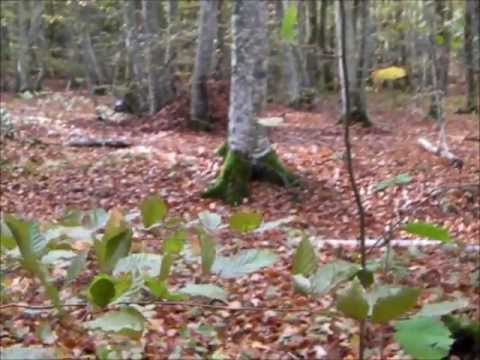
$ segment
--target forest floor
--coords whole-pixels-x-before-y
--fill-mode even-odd
[[[330,95],[323,97],[307,112],[276,105],[269,108],[264,116],[282,116],[285,120],[283,125],[271,130],[271,138],[281,159],[301,179],[302,187],[287,189],[263,183],[251,183],[251,196],[239,208],[260,211],[267,222],[292,216],[288,231],[275,230],[239,238],[226,232],[218,235],[225,251],[241,248],[272,248],[281,255],[281,260],[271,268],[237,281],[218,280],[229,291],[230,306],[267,307],[272,310],[234,312],[211,309],[195,309],[179,306],[153,308],[157,315],[150,322],[144,353],[151,356],[179,351],[182,356],[217,352],[228,357],[243,353],[246,358],[314,358],[325,351],[330,359],[355,358],[356,326],[352,321],[339,317],[333,321],[323,313],[330,302],[329,296],[312,300],[293,292],[290,272],[292,251],[298,242],[291,229],[304,230],[321,243],[321,239],[356,239],[358,232],[358,218],[344,161],[343,129],[338,124],[337,97]],[[227,218],[235,210],[219,201],[201,198],[201,194],[214,179],[221,167],[221,160],[214,152],[225,140],[225,116],[217,114],[220,130],[210,133],[194,133],[184,126],[187,111],[183,100],[152,118],[133,119],[121,124],[97,120],[92,99],[81,92],[54,91],[31,99],[2,94],[2,105],[17,119],[18,131],[14,139],[2,140],[0,165],[1,211],[46,221],[60,218],[67,209],[119,208],[133,210],[147,195],[158,193],[167,203],[171,214],[189,221],[206,209]],[[456,169],[444,160],[418,146],[417,139],[422,136],[436,142],[437,130],[434,123],[423,118],[421,110],[408,96],[396,93],[370,95],[370,114],[375,126],[369,129],[353,126],[352,137],[355,171],[367,214],[367,237],[378,238],[390,226],[400,220],[429,222],[447,229],[459,244],[478,244],[480,237],[480,141],[478,115],[459,115],[453,111],[462,105],[458,97],[450,97],[446,115],[450,150],[465,162],[462,170]],[[478,302],[479,292],[472,284],[473,271],[478,264],[478,255],[456,249],[437,246],[415,252],[405,248],[396,249],[395,259],[411,272],[399,282],[424,288],[423,302],[459,296]],[[41,315],[19,309],[0,312],[2,346],[18,343],[29,345],[42,343],[33,333]],[[368,340],[371,355],[379,356],[380,346],[385,357],[402,358],[398,345],[393,342],[391,327],[383,325],[379,331],[370,329]],[[11,291],[19,291],[21,302],[39,304],[43,303],[34,283],[17,274],[9,273]],[[85,354],[92,350],[92,338],[86,337],[73,341],[58,323],[54,329],[58,337],[56,341],[69,354]],[[78,138],[121,139],[133,145],[126,149],[69,147],[66,143]],[[337,258],[357,260],[354,249],[342,252],[329,245],[319,252],[322,263]],[[405,173],[412,178],[404,184],[376,191],[380,182]],[[159,239],[145,238],[146,250],[156,251],[160,248]],[[276,308],[287,306],[305,309],[297,313],[276,312]],[[187,337],[178,324],[196,323]],[[202,276],[178,273],[178,283]],[[208,334],[198,330],[198,324],[210,325],[215,331]],[[96,102],[111,105],[112,98],[99,96]],[[72,313],[80,319],[87,316],[82,309]],[[412,238],[400,231],[395,231],[395,238]],[[85,276],[92,277],[96,270],[92,265]],[[226,106],[218,105],[220,113],[226,114]],[[372,256],[379,259],[381,252],[376,250]]]

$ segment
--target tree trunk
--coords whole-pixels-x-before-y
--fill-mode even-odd
[[[190,124],[192,128],[203,130],[209,130],[212,126],[209,117],[207,82],[210,74],[213,55],[215,47],[214,42],[217,35],[217,0],[202,0],[201,4],[199,20],[199,32],[194,69],[192,77],[191,104],[191,114]]]
[[[142,0],[142,11],[145,39],[146,37],[145,57],[147,73],[148,103],[148,110],[149,114],[154,114],[161,109],[172,100],[174,93],[171,79],[171,75],[167,67],[165,56],[166,53],[160,41],[161,29],[166,27],[164,21],[163,3],[158,1]]]
[[[16,56],[16,91],[20,92],[31,91],[33,90],[31,75],[31,65],[32,61],[31,56],[29,34],[29,23],[30,1],[19,1],[16,3],[18,18],[18,48]]]
[[[368,46],[368,30],[369,26],[368,1],[364,0],[362,3],[362,28],[360,32],[362,35],[362,42],[361,46],[355,44],[354,21],[354,9],[355,3],[350,1],[344,2],[345,14],[345,19],[340,19],[340,2],[336,2],[337,25],[344,21],[345,27],[338,26],[336,27],[339,79],[341,90],[341,121],[361,122],[363,126],[370,126],[371,124],[367,114],[366,101],[365,77]],[[347,77],[345,75],[341,60],[343,55],[342,48],[346,49],[346,65]],[[351,104],[348,114],[346,108],[347,96],[350,96]],[[348,95],[347,93],[346,78],[348,78]],[[345,34],[342,33],[344,27]],[[345,38],[345,44],[342,43]]]
[[[167,64],[172,64],[177,55],[174,38],[177,36],[178,29],[179,15],[178,0],[169,0],[168,5],[168,34],[166,54],[166,58]],[[174,68],[171,65],[170,68]]]
[[[237,0],[233,5],[233,15],[232,19],[233,35],[232,71],[230,100],[228,146],[222,170],[216,181],[203,196],[221,198],[230,204],[237,205],[248,195],[248,183],[253,175],[258,175],[262,179],[281,183],[285,185],[293,183],[294,177],[287,171],[283,167],[272,148],[267,136],[266,130],[257,122],[256,114],[261,111],[265,100],[267,76],[266,72],[267,66],[266,61],[268,52],[266,10],[266,3],[247,0]]]
[[[308,9],[309,28],[308,45],[306,64],[308,75],[311,81],[311,85],[316,88],[319,84],[319,74],[318,61],[317,48],[318,26],[317,1],[307,1]]]
[[[334,26],[333,21],[330,27],[327,19],[327,15],[329,3],[330,0],[321,0],[320,15],[320,25],[318,28],[318,43],[321,51],[323,55],[327,54],[329,47],[333,48],[332,44],[334,43]],[[328,60],[322,60],[322,68],[321,72],[323,89],[334,90],[334,78],[332,68],[332,62]]]
[[[216,78],[220,80],[224,80],[228,79],[230,72],[230,66],[231,58],[230,53],[231,51],[226,41],[229,25],[228,17],[229,9],[229,3],[225,0],[219,0],[217,13],[218,23],[216,54],[217,54],[216,59],[215,74]]]
[[[451,40],[451,35],[449,30],[449,26],[446,22],[452,20],[452,3],[448,0],[435,0],[432,5],[434,6],[433,22],[431,26],[435,29],[431,37],[432,45],[436,50],[431,52],[432,56],[436,56],[436,59],[431,58],[431,64],[437,63],[435,73],[437,86],[434,85],[434,91],[442,91],[441,98],[448,96],[448,85],[449,59]],[[429,115],[435,119],[440,116],[436,113],[442,109],[438,109],[439,104],[435,97],[437,96],[434,93],[431,98],[431,103]]]
[[[282,51],[283,55],[282,72],[282,76],[286,82],[285,86],[287,90],[287,99],[289,105],[295,107],[301,105],[301,88],[302,84],[301,78],[302,74],[301,74],[295,54],[294,45],[287,43],[282,40]],[[282,0],[277,3],[276,12],[277,18],[281,27],[285,12],[292,3],[287,0]]]
[[[475,66],[474,62],[475,46],[473,36],[475,32],[474,23],[475,10],[476,10],[475,0],[465,0],[465,13],[464,36],[464,45],[467,89],[467,94],[466,105],[462,112],[471,113],[479,110],[477,107],[477,90],[478,84],[476,84],[475,73]],[[480,37],[480,33],[476,35]]]

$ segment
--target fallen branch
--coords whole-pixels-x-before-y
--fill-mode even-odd
[[[131,146],[131,144],[125,141],[121,140],[116,140],[108,139],[104,140],[94,139],[81,139],[77,140],[73,140],[67,143],[66,146],[77,147],[99,147],[122,148],[126,148]]]
[[[426,150],[440,157],[448,160],[450,165],[456,168],[461,169],[463,166],[464,162],[445,147],[443,146],[437,146],[433,145],[430,141],[422,137],[417,140],[417,142],[420,146]]]

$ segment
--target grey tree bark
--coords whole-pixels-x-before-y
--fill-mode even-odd
[[[257,115],[262,109],[265,103],[267,84],[267,58],[268,50],[266,2],[256,2],[248,0],[237,0],[233,5],[232,23],[233,39],[232,66],[229,115],[228,144],[224,150],[224,162],[222,170],[216,181],[203,196],[222,198],[228,203],[238,205],[248,194],[248,184],[251,177],[256,173],[262,179],[287,185],[294,182],[294,177],[287,171],[283,167],[272,148],[265,129],[257,122]]]
[[[172,81],[170,72],[167,65],[165,48],[161,42],[162,37],[161,34],[165,29],[167,25],[160,21],[164,20],[163,3],[158,1],[142,0],[142,10],[144,34],[146,42],[145,49],[145,58],[147,73],[148,103],[148,110],[149,114],[153,114],[157,112],[172,100],[174,94]]]
[[[207,81],[210,74],[213,55],[215,47],[214,42],[217,35],[217,0],[202,0],[201,3],[199,22],[199,32],[194,69],[192,77],[191,104],[190,120],[192,128],[207,130],[211,128],[211,124],[209,119],[208,98]]]
[[[229,78],[230,73],[231,53],[231,49],[227,43],[227,39],[229,28],[229,2],[226,0],[219,0],[218,3],[217,15],[218,21],[217,41],[216,50],[216,55],[215,74],[217,79],[225,80]]]
[[[306,66],[309,78],[310,78],[312,86],[317,87],[319,84],[319,74],[318,59],[317,48],[318,26],[318,16],[317,1],[307,1],[308,9],[308,21],[309,25],[308,38],[308,48],[306,62]]]
[[[42,27],[42,15],[44,11],[44,1],[34,2],[27,0],[16,2],[16,7],[18,18],[17,34],[18,40],[18,49],[16,55],[16,91],[20,92],[36,90],[35,85],[41,86],[42,75],[39,79],[40,81],[35,81],[32,77],[33,67],[33,45],[41,45]],[[37,74],[42,74],[43,64],[38,62],[41,66]]]
[[[451,36],[448,25],[445,23],[451,20],[453,15],[452,5],[450,0],[436,0],[431,3],[426,4],[426,8],[433,6],[434,10],[430,17],[432,20],[432,27],[433,31],[431,35],[431,46],[434,48],[431,52],[431,65],[437,64],[435,74],[437,84],[433,86],[435,92],[439,91],[442,92],[441,97],[446,97],[448,94],[448,78],[450,59]],[[440,105],[436,98],[436,94],[433,94],[431,98],[431,104],[429,112],[429,115],[434,118],[442,117],[437,113],[443,111],[437,107]]]
[[[340,3],[336,2],[336,12],[337,24],[344,22],[345,26],[336,26],[337,42],[338,68],[341,93],[341,120],[346,121],[359,122],[366,127],[371,125],[367,112],[366,90],[365,85],[366,74],[368,70],[367,61],[369,46],[369,38],[368,34],[370,23],[368,8],[368,0],[361,1],[361,15],[362,20],[358,32],[361,36],[361,42],[356,41],[355,32],[355,16],[354,9],[356,4],[352,1],[348,1],[344,2],[344,6],[345,18],[340,18]],[[346,66],[347,76],[345,76],[344,68],[342,64],[343,49],[346,49]],[[350,109],[346,109],[347,97],[349,95],[350,103]],[[348,78],[348,86],[345,85]]]
[[[475,33],[475,27],[474,19],[475,21],[476,1],[474,0],[465,0],[465,13],[464,36],[464,51],[466,72],[467,92],[466,105],[462,112],[472,113],[471,112],[479,111],[477,103],[477,87],[480,86],[476,83],[475,72],[475,67],[476,65],[474,61],[475,49],[474,35]],[[480,37],[480,32],[476,35]]]

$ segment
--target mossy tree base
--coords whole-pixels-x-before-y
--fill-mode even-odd
[[[208,119],[191,119],[189,123],[189,126],[192,130],[197,131],[204,131],[208,132],[213,130],[213,126],[210,120]]]
[[[287,187],[299,185],[298,179],[283,166],[274,151],[270,151],[267,155],[253,162],[244,155],[236,151],[228,150],[228,146],[224,145],[221,149],[223,154],[226,154],[223,167],[219,176],[215,182],[203,195],[203,197],[219,198],[231,205],[239,205],[243,199],[249,195],[248,188],[248,184],[250,180],[256,180],[265,181]]]

